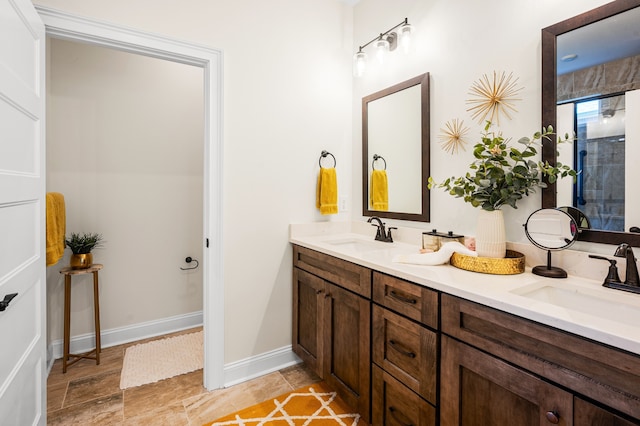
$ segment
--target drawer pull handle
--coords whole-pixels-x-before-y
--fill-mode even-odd
[[[396,291],[392,290],[390,293],[390,297],[405,303],[416,304],[417,304],[417,300],[415,298],[411,298],[404,296],[399,295]]]
[[[558,424],[560,421],[560,417],[558,413],[554,411],[548,411],[546,414],[546,418],[550,423],[554,424]]]
[[[403,418],[400,418],[401,413],[392,406],[389,406],[389,411],[394,418],[401,424],[405,426],[414,426],[411,422],[406,422],[406,418],[402,415]]]
[[[402,348],[401,348],[399,344],[393,340],[390,340],[389,343],[391,347],[403,355],[404,355],[410,358],[415,358],[416,356],[415,352],[408,351]]]

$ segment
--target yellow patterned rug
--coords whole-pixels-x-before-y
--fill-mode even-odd
[[[353,426],[357,425],[360,419],[360,415],[355,413],[332,391],[322,383],[317,383],[312,385],[296,390],[226,416],[203,426],[243,425],[247,426],[258,425],[336,425]]]

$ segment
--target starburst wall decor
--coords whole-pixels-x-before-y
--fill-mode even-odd
[[[480,123],[487,121],[493,122],[499,125],[500,115],[504,114],[507,118],[511,119],[509,112],[517,112],[514,106],[514,101],[521,100],[515,96],[522,90],[522,87],[518,87],[518,78],[514,78],[512,73],[507,74],[504,72],[498,73],[494,70],[492,79],[485,73],[478,81],[474,82],[470,90],[469,94],[475,97],[466,101],[465,103],[475,105],[466,110],[472,114],[472,118]]]
[[[442,148],[446,151],[452,154],[457,153],[459,149],[466,150],[464,146],[466,142],[464,138],[469,129],[470,128],[464,126],[463,120],[453,119],[446,123],[444,128],[439,129],[442,133],[437,137],[441,140]]]

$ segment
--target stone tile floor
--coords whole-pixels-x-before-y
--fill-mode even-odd
[[[144,342],[200,330],[194,329],[104,349],[101,353],[101,365],[96,365],[94,360],[82,360],[67,368],[67,374],[62,374],[62,360],[56,360],[47,382],[47,425],[153,425],[190,426],[199,425],[281,394],[320,381],[318,377],[302,365],[293,366],[234,386],[209,392],[203,386],[203,374],[200,370],[154,383],[124,390],[119,388],[121,370],[126,348]]]

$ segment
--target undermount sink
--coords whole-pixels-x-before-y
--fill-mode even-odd
[[[640,296],[630,293],[606,288],[599,286],[589,286],[569,283],[565,281],[551,282],[545,281],[535,283],[512,290],[511,293],[566,309],[566,310],[580,313],[632,326],[638,326],[640,322]]]
[[[346,250],[351,250],[360,253],[371,251],[379,250],[383,250],[392,247],[394,243],[387,243],[376,241],[372,241],[355,238],[345,238],[341,239],[326,241],[327,244],[339,247]]]

